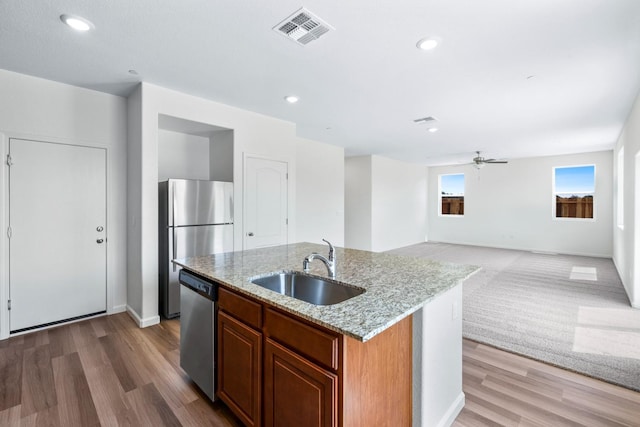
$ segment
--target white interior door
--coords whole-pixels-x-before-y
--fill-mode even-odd
[[[288,215],[288,163],[281,161],[246,156],[245,163],[244,192],[245,196],[244,239],[244,249],[250,249],[278,245],[287,243]]]
[[[101,149],[16,139],[11,139],[9,146],[11,161],[9,172],[9,221],[11,233],[9,243],[10,331],[15,332],[28,328],[90,314],[106,311],[106,151]]]

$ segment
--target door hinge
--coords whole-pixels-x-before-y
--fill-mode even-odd
[[[287,172],[286,174],[286,178],[288,181],[289,177],[289,175]]]
[[[8,303],[8,310],[11,310],[11,301],[9,298]]]
[[[6,164],[9,166],[12,166],[13,164],[12,158],[10,154],[7,154]]]
[[[12,236],[12,228],[10,227],[8,227],[7,232],[7,237],[10,239]]]
[[[285,222],[286,220],[286,225],[288,225],[288,218],[286,218],[286,219]]]

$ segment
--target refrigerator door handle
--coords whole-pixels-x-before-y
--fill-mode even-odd
[[[176,234],[176,225],[177,207],[176,186],[174,181],[172,184],[172,195],[173,201],[172,205],[173,209],[172,222],[173,243],[172,248],[173,252],[172,255],[172,259],[176,258],[177,249]],[[173,272],[176,272],[177,267],[175,263],[171,263],[173,264]]]

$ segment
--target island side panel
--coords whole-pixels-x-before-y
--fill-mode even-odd
[[[462,387],[462,283],[436,297],[413,315],[414,333],[413,337],[414,349],[413,371],[414,383],[413,406],[413,427],[446,427],[451,425],[464,406],[465,398]]]
[[[388,329],[364,343],[346,336],[344,336],[344,343],[342,402],[343,427],[388,426],[409,427],[412,423],[412,317],[408,316]]]

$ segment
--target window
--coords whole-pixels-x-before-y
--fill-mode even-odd
[[[464,174],[448,174],[446,175],[439,175],[440,215],[456,215],[460,216],[464,215]]]
[[[554,174],[555,218],[594,218],[595,168],[594,164],[585,166],[561,167],[554,168]]]
[[[618,153],[617,170],[617,224],[620,229],[624,229],[624,147],[622,147]]]

